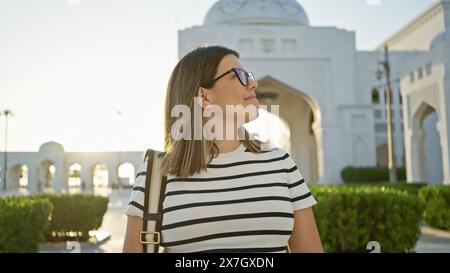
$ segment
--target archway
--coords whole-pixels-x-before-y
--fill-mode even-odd
[[[93,182],[94,188],[107,188],[109,184],[109,175],[108,168],[106,164],[100,163],[102,164],[96,164],[93,168]]]
[[[319,169],[323,164],[320,159],[321,153],[319,148],[321,144],[321,132],[320,134],[321,116],[319,106],[313,99],[304,93],[271,77],[266,77],[259,81],[259,86],[256,92],[261,105],[266,105],[269,112],[273,112],[274,107],[279,106],[278,111],[279,117],[283,120],[290,132],[290,153],[292,157],[297,164],[303,176],[308,183],[318,183],[320,179],[319,174]]]
[[[38,168],[38,190],[39,192],[43,192],[54,193],[55,191],[55,182],[56,184],[55,178],[56,168],[53,161],[49,160],[42,160]]]
[[[69,175],[68,182],[69,192],[72,193],[76,193],[84,191],[86,187],[85,182],[86,181],[82,181],[81,176],[81,172],[82,168],[80,164],[76,163],[70,165],[69,170]]]
[[[29,184],[29,176],[28,167],[25,165],[21,165],[20,174],[19,184],[19,188],[28,188]]]
[[[437,129],[437,121],[438,123],[437,113],[434,111],[425,117],[423,121],[424,139],[424,149],[425,169],[425,173],[426,181],[431,184],[437,185],[442,184],[443,180],[442,151],[440,143],[440,138],[439,133]]]
[[[17,164],[10,167],[9,172],[9,180],[10,182],[8,183],[11,190],[18,191],[22,193],[26,193],[27,191],[29,178],[28,177],[28,167],[25,165],[21,164]]]
[[[259,139],[265,142],[269,141],[277,147],[279,147],[290,153],[291,151],[291,135],[289,126],[287,122],[278,116],[271,113],[264,109],[260,108],[259,111],[259,115],[256,120],[246,124],[245,125],[249,132],[256,133]]]
[[[130,163],[127,162],[120,165],[118,169],[119,183],[119,187],[130,187],[134,185],[135,181],[135,170],[134,166]]]
[[[426,103],[422,103],[413,116],[413,140],[412,144],[413,156],[413,169],[416,173],[415,177],[421,181],[432,184],[443,184],[443,175],[442,152],[439,129],[438,131],[439,118],[435,108]]]

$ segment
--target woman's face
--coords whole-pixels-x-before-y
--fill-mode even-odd
[[[257,80],[248,79],[248,85],[246,86],[242,85],[234,72],[228,74],[216,82],[214,86],[207,91],[207,98],[211,104],[221,107],[225,116],[226,113],[226,105],[235,106],[240,106],[247,107],[245,112],[251,113],[245,115],[245,123],[254,120],[257,116],[258,101],[256,97],[255,91],[258,86]],[[220,76],[233,68],[237,68],[244,69],[238,58],[234,55],[231,54],[224,57],[218,66],[218,70],[214,78],[216,78]],[[237,115],[242,114],[243,111],[239,111]],[[236,121],[236,115],[232,118]],[[231,119],[228,115],[225,119]],[[238,127],[243,124],[237,124]]]

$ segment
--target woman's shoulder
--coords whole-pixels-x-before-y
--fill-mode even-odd
[[[281,154],[287,154],[287,152],[282,148],[276,145],[272,142],[264,142],[260,144],[261,150],[261,152],[264,153],[272,153],[276,155]]]
[[[293,163],[292,164],[293,161],[289,152],[283,148],[276,145],[270,142],[266,142],[261,145],[261,154],[265,156],[262,156],[269,159],[271,159],[282,162],[283,164],[292,165]]]
[[[278,147],[273,143],[269,141],[265,142],[262,142],[260,146],[262,152],[266,152],[271,151],[278,149]]]

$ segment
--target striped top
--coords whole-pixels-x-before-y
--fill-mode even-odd
[[[163,204],[163,217],[161,233],[164,252],[286,252],[287,243],[293,229],[295,211],[313,206],[316,202],[296,165],[289,154],[279,148],[267,149],[262,153],[256,154],[248,152],[243,144],[233,152],[224,153],[213,159],[206,170],[186,178],[168,176],[165,197]],[[139,173],[144,172],[144,175],[138,175],[126,212],[130,216],[143,216],[144,193],[146,164],[142,164]]]

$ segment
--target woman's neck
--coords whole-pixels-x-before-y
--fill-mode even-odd
[[[232,152],[238,149],[241,144],[241,142],[239,139],[238,134],[239,136],[238,130],[240,129],[236,128],[235,128],[232,133],[233,137],[229,138],[225,137],[226,135],[227,137],[227,130],[226,132],[227,127],[225,127],[223,136],[224,136],[224,139],[220,140],[214,140],[214,142],[217,146],[219,150],[219,153],[227,153]]]
[[[233,140],[215,140],[214,142],[217,146],[219,150],[219,153],[227,153],[232,152],[236,150],[240,147],[241,143],[241,141],[237,139]]]

